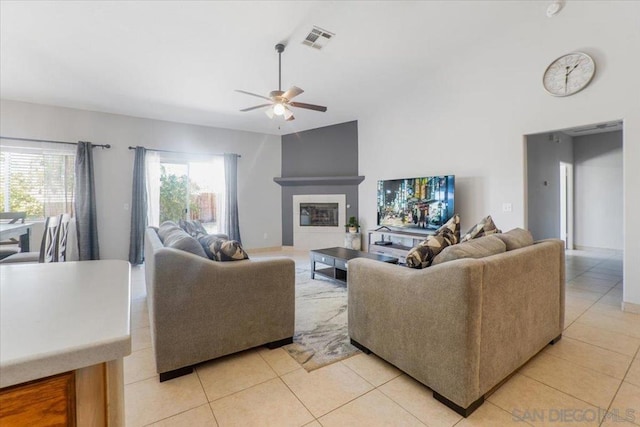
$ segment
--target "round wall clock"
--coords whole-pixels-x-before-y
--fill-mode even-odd
[[[595,73],[595,63],[589,55],[581,52],[574,52],[562,56],[553,61],[546,69],[543,76],[543,86],[548,93],[554,96],[568,96],[576,93],[585,88],[591,81]]]

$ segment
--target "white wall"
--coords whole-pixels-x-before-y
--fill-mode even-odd
[[[615,249],[621,250],[624,237],[622,228],[617,225],[622,224],[623,214],[623,181],[622,132],[618,131],[578,137],[574,138],[574,165],[575,187],[574,195],[575,217],[575,247]]]
[[[0,104],[0,134],[6,136],[69,141],[87,140],[97,144],[111,144],[112,148],[108,150],[94,149],[95,174],[101,259],[128,259],[130,220],[130,211],[124,209],[124,204],[131,204],[131,194],[134,153],[128,146],[140,145],[149,148],[194,152],[216,153],[231,152],[241,154],[238,165],[238,180],[240,228],[243,246],[249,248],[281,246],[281,210],[280,187],[273,182],[273,177],[280,176],[281,166],[281,138],[277,136],[145,119],[65,108],[2,100]]]
[[[546,133],[527,136],[526,152],[527,192],[527,201],[526,224],[536,240],[551,238],[561,238],[560,169],[560,162],[573,163],[573,138],[565,134],[557,133]]]
[[[640,305],[640,224],[640,174],[637,169],[640,159],[640,60],[640,2],[595,2],[567,2],[562,12],[550,20],[544,14],[544,7],[538,8],[519,25],[508,27],[517,29],[481,45],[470,43],[471,49],[453,52],[450,61],[442,61],[435,73],[424,73],[423,81],[401,91],[401,96],[383,99],[378,112],[358,118],[359,132],[360,174],[367,177],[359,188],[360,213],[365,227],[374,227],[376,216],[376,180],[381,179],[454,173],[456,177],[456,206],[462,217],[462,229],[470,226],[486,214],[492,214],[498,227],[505,229],[525,225],[526,197],[524,135],[624,118],[624,297],[624,301]],[[549,96],[541,86],[542,74],[549,63],[560,55],[577,50],[585,51],[594,57],[597,65],[596,76],[587,89],[573,96],[561,98]],[[513,203],[513,212],[502,213],[502,202]],[[399,89],[403,82],[395,82]]]

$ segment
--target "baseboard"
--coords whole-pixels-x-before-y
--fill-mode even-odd
[[[625,252],[621,249],[605,248],[593,247],[578,245],[574,244],[574,246],[573,250],[589,251],[594,252],[608,253],[614,255],[619,255],[624,253]]]
[[[622,311],[625,312],[636,314],[640,314],[640,304],[638,304],[627,302],[623,302],[622,305]]]

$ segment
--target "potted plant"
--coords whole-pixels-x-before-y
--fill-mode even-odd
[[[357,220],[355,216],[351,216],[348,221],[347,226],[349,232],[352,233],[357,233],[359,229],[359,225]]]

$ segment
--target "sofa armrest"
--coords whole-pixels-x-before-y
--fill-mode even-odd
[[[481,287],[483,270],[482,262],[474,259],[465,259],[417,270],[360,258],[349,261],[348,295],[349,334],[351,338],[446,397],[465,407],[477,399],[482,295]]]
[[[217,262],[186,252],[169,248],[160,248],[153,253],[154,279],[148,298],[158,373],[188,365],[183,356],[187,353],[195,363],[266,343],[292,337],[294,332],[295,284],[295,262],[289,259],[249,260],[226,262]]]

